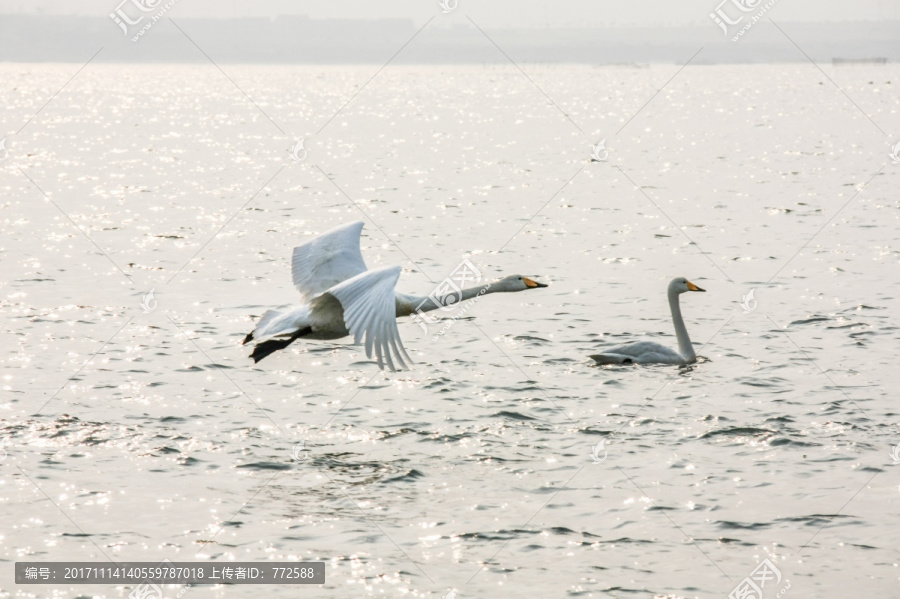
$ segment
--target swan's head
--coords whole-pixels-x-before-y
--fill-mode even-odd
[[[679,294],[691,291],[698,292],[704,292],[706,291],[682,276],[672,280],[669,285],[668,289],[670,294]]]
[[[548,287],[548,285],[534,281],[533,279],[520,275],[510,275],[499,280],[491,285],[491,290],[501,292],[515,292],[538,288]]]

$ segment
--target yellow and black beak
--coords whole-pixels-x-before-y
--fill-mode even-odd
[[[548,285],[537,282],[529,278],[523,278],[526,287],[533,288],[541,288],[548,287]]]
[[[699,287],[693,283],[689,281],[688,280],[687,285],[688,289],[691,291],[701,292],[705,292],[705,290]]]

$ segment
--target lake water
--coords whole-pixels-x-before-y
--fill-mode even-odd
[[[454,588],[457,597],[725,597],[767,558],[781,578],[767,580],[764,597],[897,595],[900,468],[890,456],[900,439],[896,362],[900,305],[898,171],[889,154],[900,130],[900,69],[895,65],[834,68],[798,65],[609,67],[522,65],[532,82],[512,66],[389,66],[364,87],[378,67],[222,66],[179,66],[89,65],[55,96],[80,65],[0,65],[8,158],[0,164],[3,339],[0,425],[0,597],[127,597],[129,586],[15,586],[14,561],[310,560],[327,562],[324,587],[194,586],[187,597],[443,597]],[[255,366],[240,343],[262,311],[298,300],[290,279],[290,250],[318,232],[364,219],[363,254],[369,267],[403,265],[399,291],[426,295],[466,258],[489,280],[517,272],[550,284],[549,288],[484,297],[441,336],[404,318],[399,331],[415,363],[411,372],[383,373],[349,342],[300,342]],[[693,367],[596,367],[586,356],[612,344],[647,338],[676,347],[664,289],[672,277],[686,276],[708,292],[682,296],[683,313],[702,361]],[[589,163],[592,146],[605,139],[604,161]]]

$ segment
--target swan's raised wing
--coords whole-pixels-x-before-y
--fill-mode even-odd
[[[294,285],[307,301],[336,285],[366,271],[366,267],[360,251],[360,237],[364,222],[356,222],[335,228],[294,249],[292,259],[292,276]]]
[[[396,304],[395,287],[401,271],[400,266],[386,266],[359,274],[334,286],[312,300],[310,305],[314,312],[318,310],[326,311],[332,309],[335,300],[340,303],[346,328],[353,337],[355,343],[360,344],[365,337],[365,348],[367,357],[371,358],[374,351],[379,367],[383,369],[386,363],[391,370],[396,370],[395,361],[402,368],[408,368],[404,359],[411,363],[400,338],[396,320]]]

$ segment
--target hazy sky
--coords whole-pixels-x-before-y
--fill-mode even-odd
[[[640,0],[636,2],[591,0],[459,0],[459,17],[464,11],[493,27],[514,27],[632,25],[682,25],[708,23],[708,14],[723,0]],[[438,0],[342,0],[338,1],[266,0],[178,0],[169,13],[172,17],[238,17],[245,16],[272,17],[282,14],[307,15],[314,18],[411,18],[419,25],[439,11]],[[768,14],[774,19],[786,21],[854,21],[900,19],[900,0],[778,0]],[[25,14],[90,15],[106,16],[122,0],[0,0],[0,12]]]

